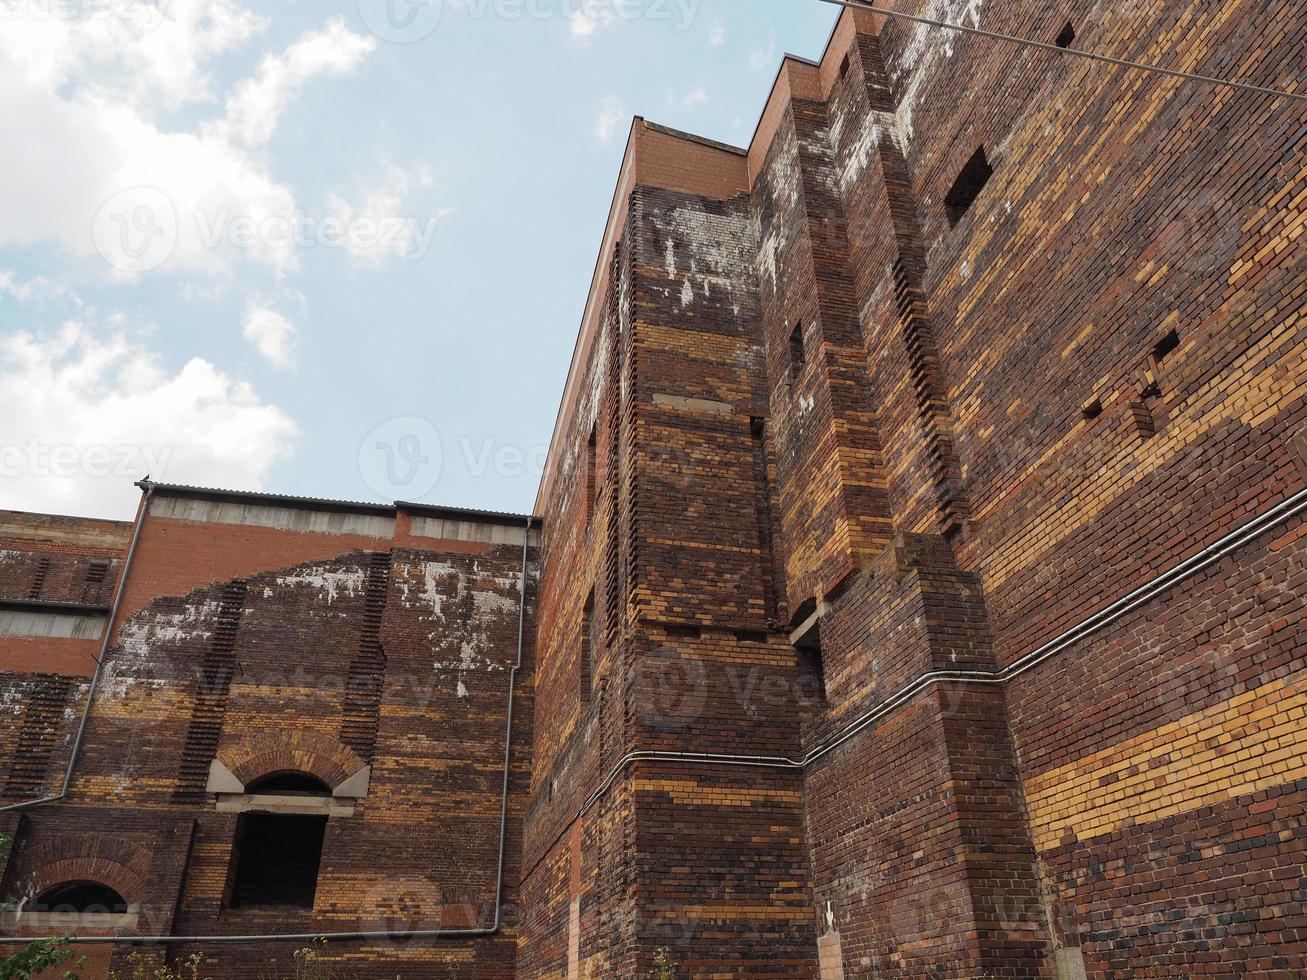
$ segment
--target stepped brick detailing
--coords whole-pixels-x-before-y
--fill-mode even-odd
[[[370,557],[365,588],[366,596],[358,654],[350,664],[341,741],[360,755],[365,762],[370,762],[373,754],[379,717],[381,691],[385,675],[386,659],[380,640],[381,620],[385,609],[390,572],[390,554],[375,554]]]
[[[895,304],[909,360],[912,383],[916,396],[924,437],[923,441],[932,459],[932,471],[939,506],[941,530],[950,534],[962,528],[968,513],[951,435],[948,408],[943,399],[944,384],[939,372],[939,357],[921,293],[915,285],[902,258],[897,258],[893,265]]]
[[[210,764],[217,750],[233,676],[236,670],[235,643],[247,593],[247,583],[241,579],[227,585],[222,591],[208,649],[195,682],[191,718],[181,756],[181,771],[174,797],[177,802],[198,802],[204,798]]]
[[[28,594],[29,599],[40,599],[50,567],[51,559],[50,555],[43,555],[37,561],[37,565]]]
[[[5,754],[9,762],[5,791],[6,796],[19,798],[39,795],[46,791],[57,744],[65,730],[64,715],[70,704],[72,680],[62,677],[36,677],[24,690],[21,705],[21,720],[16,728],[18,736],[11,753]]]
[[[111,602],[130,534],[131,524],[66,517],[0,511],[0,603],[7,599],[22,599],[64,604],[107,605]]]
[[[786,58],[748,154],[636,120],[539,500],[546,524],[540,619],[542,704],[527,832],[522,976],[643,976],[667,964],[688,976],[1066,976],[1200,975],[1307,967],[1307,948],[1280,916],[1302,913],[1289,868],[1300,858],[1301,765],[1292,740],[1302,635],[1297,517],[1206,572],[1001,686],[982,681],[1303,487],[1291,439],[1307,416],[1302,272],[1291,201],[1304,171],[1266,103],[1001,46],[855,11],[843,14],[820,65]],[[1286,63],[1244,32],[1302,35],[1282,2],[1174,14],[1166,28],[1100,13],[1075,23],[1076,46],[1124,56],[1230,66],[1282,82]],[[595,704],[562,703],[552,692],[575,691],[577,633],[594,571],[622,568],[622,629],[609,617]],[[630,493],[583,532],[576,471],[594,423],[615,411],[614,438],[598,437],[605,481]],[[944,4],[929,15],[1052,39],[1066,26],[1065,12]],[[1209,126],[1239,121],[1269,141],[1254,159]],[[806,766],[712,764],[703,753],[804,759]],[[802,659],[785,639],[811,613],[816,619]],[[566,842],[585,841],[578,896]],[[911,685],[954,670],[976,673],[975,682]],[[1194,826],[1205,836],[1189,858],[1179,844]],[[886,712],[828,750],[853,721]],[[1184,874],[1192,858],[1220,892]]]

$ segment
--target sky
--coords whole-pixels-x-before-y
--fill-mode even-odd
[[[819,57],[839,9],[806,0],[0,0],[0,508],[126,519],[135,511],[137,479],[353,500],[406,500],[525,513],[532,507],[632,115],[737,145],[747,145],[784,51]]]

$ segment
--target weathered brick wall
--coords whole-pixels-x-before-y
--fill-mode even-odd
[[[494,922],[509,673],[517,658],[523,546],[417,537],[402,514],[399,535],[353,551],[350,536],[148,516],[127,588],[132,601],[111,642],[69,798],[25,813],[4,889],[15,899],[78,877],[107,883],[140,908],[139,932],[176,935],[345,932],[488,927]],[[333,787],[370,763],[370,786],[352,814],[329,818],[313,909],[231,907],[237,814],[217,809],[206,785],[215,758],[243,784],[279,771],[306,771]],[[514,976],[522,814],[527,787],[532,708],[530,608],[522,674],[518,677],[504,898],[509,911],[499,935],[483,939],[350,941],[331,945],[329,953],[351,976],[446,976],[501,978]],[[175,958],[199,952],[213,977],[256,977],[288,969],[295,942],[171,946]],[[327,554],[278,568],[283,554]],[[53,754],[58,777],[66,763],[66,746]],[[240,578],[211,580],[240,562]],[[241,547],[255,538],[262,551]]]
[[[884,977],[1287,976],[1307,968],[1301,876],[1305,847],[1304,520],[1288,519],[1028,670],[1020,659],[1295,492],[1307,481],[1302,129],[1295,106],[860,14],[844,14],[819,65],[787,58],[748,153],[636,121],[541,491],[540,577],[513,769],[506,930],[497,940],[414,947],[339,946],[342,967],[367,975],[644,978],[665,962],[684,976]],[[261,929],[273,916],[224,908],[235,817],[214,811],[197,783],[213,755],[248,773],[286,757],[328,774],[371,760],[374,785],[355,816],[331,824],[316,909],[274,917],[303,929],[487,922],[508,664],[514,655],[517,548],[415,538],[409,514],[352,516],[326,534],[243,520],[193,520],[172,503],[148,519],[72,801],[25,816],[5,884],[33,879],[65,837],[150,902],[156,930]],[[1077,47],[1289,88],[1307,28],[1292,2],[1020,4],[935,0],[901,7],[1048,41],[1071,19]],[[0,733],[0,760],[46,760],[6,779],[49,788],[69,735],[53,721]],[[27,710],[56,677],[7,640],[0,697]],[[946,206],[958,174],[981,147],[993,173],[965,214]],[[225,951],[218,975],[257,976],[290,950]],[[819,613],[820,677],[788,631]],[[196,677],[239,664],[217,700],[197,710]],[[30,592],[34,571],[23,557],[5,589]]]
[[[43,544],[27,550],[18,542],[8,542],[12,546],[0,551],[0,594],[7,598],[95,605],[108,605],[112,598],[113,588],[121,568],[121,559],[108,553],[98,556],[51,552]]]
[[[124,523],[4,511],[0,511],[0,598],[97,605],[110,603],[127,545],[131,525]]]
[[[1291,235],[1304,157],[1283,122],[1292,106],[955,38],[948,54],[927,30],[886,25],[879,40],[901,121],[911,112],[907,159],[926,264],[923,282],[956,421],[953,431],[974,519],[958,544],[959,563],[979,573],[999,664],[1012,661],[1304,485],[1285,449],[1303,421],[1302,256]],[[1057,945],[1080,946],[1090,976],[1221,974],[1237,961],[1245,975],[1301,967],[1304,948],[1275,921],[1302,901],[1290,885],[1259,896],[1257,882],[1302,864],[1301,809],[1292,789],[1302,774],[1290,763],[1265,775],[1252,759],[1232,764],[1178,750],[1173,776],[1146,746],[1197,738],[1209,720],[1270,684],[1292,680],[1303,638],[1298,608],[1271,583],[1291,581],[1294,559],[1281,551],[1267,562],[1259,540],[1218,566],[1219,593],[1205,606],[1186,599],[1190,585],[1160,597],[1125,624],[1067,651],[1009,685],[1011,728]],[[1304,26],[1288,4],[1096,4],[1086,10],[985,7],[985,27],[1051,39],[1070,16],[1080,47],[1165,64],[1182,51],[1184,67],[1219,74],[1233,64],[1259,64],[1250,79],[1284,86],[1287,64],[1265,38],[1301,44]],[[952,229],[941,204],[955,173],[977,146],[985,145],[995,173],[970,212]],[[1266,732],[1293,725],[1293,708],[1273,700]],[[1149,354],[1174,329],[1180,344],[1157,368]],[[1209,664],[1227,659],[1222,642],[1240,650],[1232,674]],[[1150,438],[1135,420],[1145,413],[1157,431]],[[1082,410],[1096,400],[1102,413],[1087,419]],[[1265,791],[1276,806],[1248,798]]]
[[[104,615],[97,611],[61,611],[56,604],[106,606],[111,602],[130,536],[131,524],[0,510],[0,800],[10,802],[54,793],[62,782],[62,763],[69,751],[99,648]]]
[[[1305,167],[1295,106],[846,12],[820,65],[787,59],[738,180],[732,151],[683,135],[679,153],[654,126],[636,122],[592,305],[609,315],[586,319],[541,499],[548,513],[540,671],[569,705],[566,725],[541,728],[527,839],[540,840],[521,967],[530,976],[640,975],[644,910],[689,912],[726,893],[736,922],[749,918],[749,890],[722,859],[755,814],[805,833],[807,855],[768,844],[808,902],[806,949],[790,967],[791,930],[767,936],[773,972],[816,976],[818,936],[845,976],[1077,976],[1197,975],[1301,969],[1302,770],[1296,747],[1303,638],[1297,525],[1284,524],[1104,631],[1005,681],[1004,667],[1304,486],[1301,194]],[[1290,4],[1095,4],[1080,8],[939,1],[902,7],[1050,42],[1070,19],[1080,48],[1291,87],[1290,51],[1307,29]],[[745,188],[756,229],[755,295],[706,313],[690,276],[680,275],[669,207],[729,213]],[[805,765],[799,820],[774,810],[793,780],[784,770],[642,760],[614,770],[614,744],[639,749],[818,756]],[[616,568],[626,604],[598,654],[606,708],[577,697],[587,594],[604,595],[605,569]],[[572,836],[591,843],[597,807],[626,803],[633,853],[606,869],[567,858]],[[694,935],[664,944],[687,975],[754,975],[743,936],[725,927],[708,959]],[[815,607],[821,615],[824,697],[817,697],[783,634]],[[945,208],[954,180],[981,146],[993,175],[965,214]],[[590,432],[598,434],[594,516],[577,501]],[[746,527],[747,464],[737,416],[749,413],[756,525]],[[973,681],[919,683],[936,671],[969,671]],[[785,922],[790,894],[775,892],[765,905]],[[615,892],[622,897],[602,919],[589,902]],[[741,233],[718,225],[714,237],[732,251]],[[774,687],[731,684],[741,668]],[[713,352],[734,351],[729,385]],[[612,949],[637,948],[614,975]],[[759,551],[754,581],[740,562]]]
[[[765,499],[772,462],[758,421],[766,417],[753,220],[741,156],[642,126],[639,169],[651,179],[621,202],[621,235],[576,386],[574,409],[560,419],[550,491],[544,496],[545,536],[540,623],[541,658],[536,766],[527,840],[528,921],[519,965],[525,976],[645,976],[662,956],[686,975],[739,974],[812,975],[803,930],[810,913],[799,777],[783,787],[756,770],[706,774],[692,765],[637,764],[615,768],[626,753],[644,750],[786,752],[797,749],[797,727],[745,704],[739,693],[794,677],[794,659],[769,641],[782,588],[769,542],[777,527]],[[596,641],[588,644],[585,609],[592,593]],[[593,682],[582,679],[588,647]]]

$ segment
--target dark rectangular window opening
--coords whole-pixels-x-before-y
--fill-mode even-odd
[[[293,815],[251,812],[240,815],[237,826],[235,848],[236,867],[233,881],[231,904],[233,908],[282,907],[309,909],[313,908],[327,822],[327,816]]]
[[[767,631],[738,629],[734,631],[735,639],[740,642],[757,643],[767,643],[768,635]]]
[[[583,611],[581,646],[580,679],[579,677],[580,690],[583,701],[590,701],[593,691],[594,668],[598,644],[598,629],[594,609],[594,592],[592,589],[587,598]]]
[[[1177,331],[1173,329],[1160,339],[1154,347],[1152,354],[1156,366],[1160,367],[1166,357],[1177,349],[1180,343]]]
[[[841,63],[839,73],[841,78],[846,76],[850,67],[850,59],[848,55],[845,55]]]
[[[800,694],[808,700],[822,702],[826,701],[826,686],[820,634],[820,620],[816,619],[802,637],[793,642],[798,658],[798,681]]]
[[[1056,45],[1061,48],[1066,49],[1070,48],[1076,37],[1076,33],[1072,22],[1068,21],[1059,34],[1056,39]]]
[[[106,579],[108,568],[108,564],[103,562],[92,562],[87,569],[86,580],[87,583],[101,583]]]
[[[968,211],[994,172],[987,159],[983,145],[975,151],[963,168],[945,198],[945,207],[951,225],[956,225]]]
[[[803,325],[800,323],[795,326],[790,336],[789,342],[790,358],[790,371],[792,380],[797,380],[806,362],[806,353],[803,332]]]
[[[669,637],[673,637],[689,639],[699,639],[701,636],[701,629],[699,626],[687,624],[666,624],[664,627],[665,631]]]

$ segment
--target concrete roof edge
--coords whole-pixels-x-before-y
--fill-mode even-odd
[[[111,611],[111,607],[107,605],[0,597],[0,611],[14,610],[84,615],[106,615]]]
[[[408,511],[486,523],[504,524],[525,522],[529,515],[464,507],[403,501],[387,504],[298,496],[256,491],[248,491],[140,481],[136,485],[143,490],[149,488],[156,494],[201,499],[220,500],[334,512],[367,513],[393,517],[401,509]],[[532,527],[539,526],[541,519],[531,514]]]
[[[299,496],[257,491],[249,491],[176,484],[167,484],[150,481],[140,481],[135,484],[138,488],[162,495],[206,499],[214,499],[307,509],[385,514],[393,515],[396,510],[394,505]]]
[[[699,135],[650,121],[645,119],[644,123],[647,128],[673,137],[696,143],[736,155],[747,157],[748,149],[739,147]]]
[[[539,528],[543,522],[542,516],[520,513],[484,510],[475,508],[438,505],[416,502],[398,501],[395,507],[413,512],[460,519],[515,526],[521,525],[529,520],[532,528]]]

